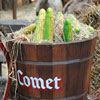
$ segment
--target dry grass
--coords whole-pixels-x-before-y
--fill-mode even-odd
[[[100,5],[96,6],[97,5],[91,5],[86,11],[86,13],[82,12],[80,14],[79,19],[80,21],[92,26],[96,29],[98,34],[96,47],[95,50],[95,55],[93,60],[93,64],[91,76],[91,93],[95,91],[99,88],[100,88]]]
[[[79,19],[80,21],[92,26],[96,29],[100,29],[100,5],[96,6],[97,5],[91,5],[86,11],[85,13],[83,12],[80,13]]]

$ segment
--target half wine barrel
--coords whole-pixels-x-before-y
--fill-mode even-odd
[[[24,43],[17,44],[18,48],[18,55],[16,63],[17,69],[18,84],[18,88],[19,100],[86,100],[87,96],[88,88],[90,80],[90,76],[92,63],[94,52],[96,41],[96,35],[95,35],[89,39],[84,40],[80,41],[66,43],[50,44],[45,43],[41,44],[27,43],[24,42]],[[12,47],[13,41],[10,41],[9,43],[9,47]]]

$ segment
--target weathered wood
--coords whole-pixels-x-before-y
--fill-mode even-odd
[[[17,19],[17,0],[13,0],[12,6],[13,10],[13,19]]]
[[[24,83],[25,81],[26,80],[23,81],[24,76],[26,76],[29,80],[25,83],[27,84],[31,84],[29,88],[24,86],[21,86],[20,82],[18,86],[18,91],[21,95],[31,99],[34,100],[37,98],[37,100],[41,100],[48,99],[52,100],[53,99],[63,100],[67,100],[68,97],[78,96],[83,95],[79,98],[75,99],[73,100],[86,100],[87,93],[85,93],[88,89],[89,84],[90,80],[90,77],[92,62],[93,57],[92,56],[94,52],[96,41],[96,35],[91,38],[87,40],[76,42],[67,43],[59,44],[34,44],[24,43],[20,44],[18,48],[19,52],[18,51],[17,66],[17,71],[21,71],[22,73],[23,74],[19,76],[21,82]],[[54,79],[56,77],[61,78],[62,80],[59,85],[60,85],[61,89],[59,90],[48,90],[35,89],[32,86],[32,81],[30,81],[30,77],[41,78],[44,80],[50,79]],[[12,47],[12,43],[14,42],[9,42],[9,47]],[[55,82],[50,85],[50,86],[54,87],[54,85]],[[18,100],[25,100],[27,99],[22,99],[23,97],[19,96],[22,97]]]
[[[2,0],[2,6],[4,10],[8,10],[8,9],[10,6],[12,0],[11,1],[7,0]]]
[[[0,0],[0,10],[2,10],[2,0]]]
[[[0,20],[0,25],[5,27],[5,29],[7,33],[11,33],[13,31],[14,32],[18,30],[23,27],[28,25],[31,24],[31,23],[26,20]]]

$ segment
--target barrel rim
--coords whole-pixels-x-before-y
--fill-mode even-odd
[[[57,43],[34,43],[24,42],[20,42],[21,45],[30,45],[39,46],[37,45],[43,46],[41,45],[45,46],[43,45],[47,46],[48,44],[48,46],[53,45],[53,46],[58,45],[62,45],[71,44],[75,44],[89,41],[95,38],[97,38],[97,33],[96,33],[88,39],[80,40],[69,42]],[[16,40],[13,39],[11,40],[7,41],[9,42],[12,42]],[[19,42],[18,41],[18,43],[19,43]]]

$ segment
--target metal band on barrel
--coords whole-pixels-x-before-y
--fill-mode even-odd
[[[51,99],[46,99],[34,98],[28,98],[18,93],[18,95],[24,99],[29,100],[74,100],[82,97],[88,93],[88,90],[83,93],[79,95],[75,96],[67,97],[68,98],[63,98]]]
[[[29,64],[34,65],[57,65],[70,64],[81,62],[89,60],[90,58],[94,56],[94,54],[92,54],[92,55],[84,58],[71,60],[64,61],[60,61],[50,62],[41,62],[27,61],[21,61],[17,60],[18,63],[24,64],[28,64],[31,65]]]

